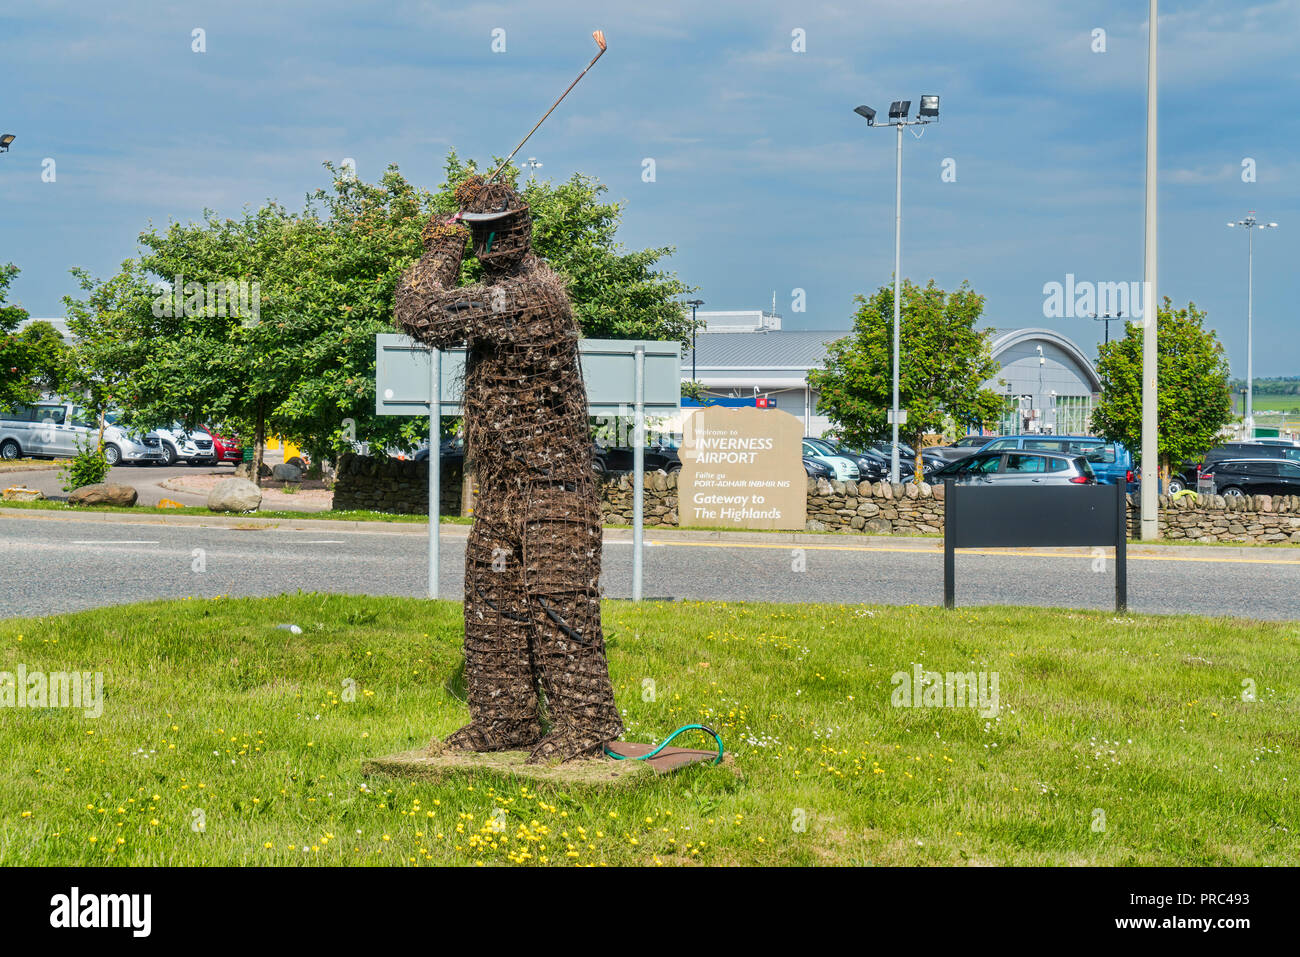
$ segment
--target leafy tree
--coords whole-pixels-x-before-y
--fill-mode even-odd
[[[59,393],[70,373],[71,353],[61,334],[54,325],[46,321],[35,321],[28,324],[19,332],[19,337],[28,347],[33,358],[31,377],[34,387],[45,393]]]
[[[451,152],[446,159],[445,181],[436,193],[414,187],[391,166],[377,184],[367,184],[328,164],[332,185],[315,191],[300,214],[271,203],[234,221],[207,214],[204,222],[146,231],[139,239],[147,252],[102,284],[81,275],[85,301],[67,300],[78,331],[95,344],[87,352],[101,382],[115,381],[133,425],[152,426],[172,421],[224,420],[254,430],[260,457],[261,438],[270,431],[297,440],[315,457],[342,451],[355,437],[382,447],[407,447],[421,441],[426,427],[415,417],[379,417],[374,414],[374,335],[393,331],[392,302],[398,278],[421,253],[420,232],[431,213],[455,211],[454,186],[476,169]],[[577,315],[587,336],[687,339],[691,323],[676,298],[688,290],[679,280],[652,267],[670,248],[625,252],[613,241],[621,209],[598,198],[606,188],[577,173],[565,184],[532,183],[523,190],[533,210],[536,248],[568,279]],[[210,283],[257,282],[261,307],[255,320],[216,308],[209,292],[189,307],[189,284],[206,293]],[[187,307],[157,316],[155,285],[183,277],[178,297]],[[482,271],[476,259],[466,256],[460,282],[474,282]]]
[[[1158,397],[1158,424],[1157,447],[1162,473],[1167,476],[1169,464],[1195,459],[1217,443],[1219,433],[1232,419],[1228,361],[1214,331],[1204,328],[1205,313],[1189,302],[1188,306],[1175,310],[1167,296],[1157,313]],[[1126,321],[1124,337],[1099,346],[1098,372],[1104,383],[1102,395],[1092,417],[1093,429],[1109,440],[1122,442],[1135,453],[1141,450],[1142,386],[1142,325]]]
[[[705,389],[699,381],[695,380],[683,380],[681,387],[681,394],[682,398],[690,398],[696,401],[702,401],[705,395]]]
[[[1255,395],[1300,395],[1300,377],[1292,376],[1282,377],[1255,377],[1253,389]],[[1238,392],[1244,390],[1246,386],[1244,378],[1232,378],[1229,383],[1231,391]]]
[[[919,482],[923,473],[919,452],[924,434],[942,431],[950,421],[989,423],[996,418],[1001,401],[996,392],[982,385],[999,371],[989,348],[990,330],[976,330],[985,300],[964,283],[951,294],[937,288],[932,279],[924,288],[904,280],[900,316],[900,407],[907,411],[907,421],[900,426],[900,438],[918,450],[915,474]],[[868,299],[859,295],[852,334],[830,344],[823,369],[809,372],[810,386],[820,392],[818,411],[829,415],[840,437],[850,445],[862,446],[892,431],[887,415],[892,406],[893,283],[880,288]]]
[[[20,270],[11,264],[0,266],[0,409],[6,409],[16,403],[36,401],[42,393],[58,391],[66,374],[68,357],[67,349],[59,332],[49,322],[35,322],[18,329],[30,316],[20,305],[5,304],[7,289]]]
[[[142,323],[158,293],[138,263],[128,259],[117,275],[102,283],[95,282],[82,269],[73,269],[73,275],[87,296],[85,302],[64,296],[69,328],[75,338],[69,348],[64,390],[83,396],[88,407],[101,415],[106,409],[123,404],[128,390],[128,375],[148,364],[151,351],[151,330]]]

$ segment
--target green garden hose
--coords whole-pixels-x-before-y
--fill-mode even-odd
[[[647,760],[655,756],[667,746],[671,741],[684,732],[691,730],[700,730],[710,735],[715,739],[718,749],[717,758],[711,763],[716,765],[722,762],[724,755],[723,743],[719,735],[714,731],[706,726],[698,724],[690,724],[677,729],[652,750],[646,754],[632,758],[612,752],[607,747],[603,750],[607,756],[618,760]]]

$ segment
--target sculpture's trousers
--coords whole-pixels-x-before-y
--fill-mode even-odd
[[[529,748],[532,759],[567,758],[598,751],[601,744],[619,738],[623,726],[612,696],[601,628],[598,584],[601,554],[601,516],[592,490],[583,483],[547,482],[503,489],[501,496],[483,488],[477,502],[479,509],[467,543],[465,619],[465,669],[471,724],[447,740],[453,746],[482,750]],[[549,733],[543,735],[538,693],[544,696]],[[507,520],[506,514],[521,515],[523,519]]]

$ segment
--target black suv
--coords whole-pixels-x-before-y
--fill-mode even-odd
[[[1231,497],[1235,496],[1259,494],[1279,495],[1300,495],[1300,462],[1271,457],[1220,459],[1209,469],[1202,473],[1206,478],[1212,474],[1217,494]]]
[[[1300,446],[1285,445],[1251,442],[1230,442],[1208,450],[1201,461],[1184,462],[1176,475],[1171,478],[1169,489],[1170,493],[1186,488],[1195,489],[1198,473],[1215,472],[1219,462],[1230,459],[1272,459],[1285,461],[1300,462]]]
[[[889,474],[889,462],[873,451],[863,452],[851,448],[835,440],[822,438],[806,437],[802,440],[828,456],[836,456],[846,458],[854,462],[859,468],[859,481],[881,481]]]
[[[598,475],[613,472],[632,471],[634,467],[634,451],[631,447],[603,446],[598,442],[593,444],[593,469]],[[680,471],[681,465],[676,439],[666,439],[645,447],[643,455],[643,465],[646,472],[661,470],[668,472]]]

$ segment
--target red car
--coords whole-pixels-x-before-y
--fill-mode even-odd
[[[205,429],[212,436],[213,446],[217,463],[232,463],[239,464],[242,460],[242,450],[237,437],[230,437],[221,435],[211,428]]]

